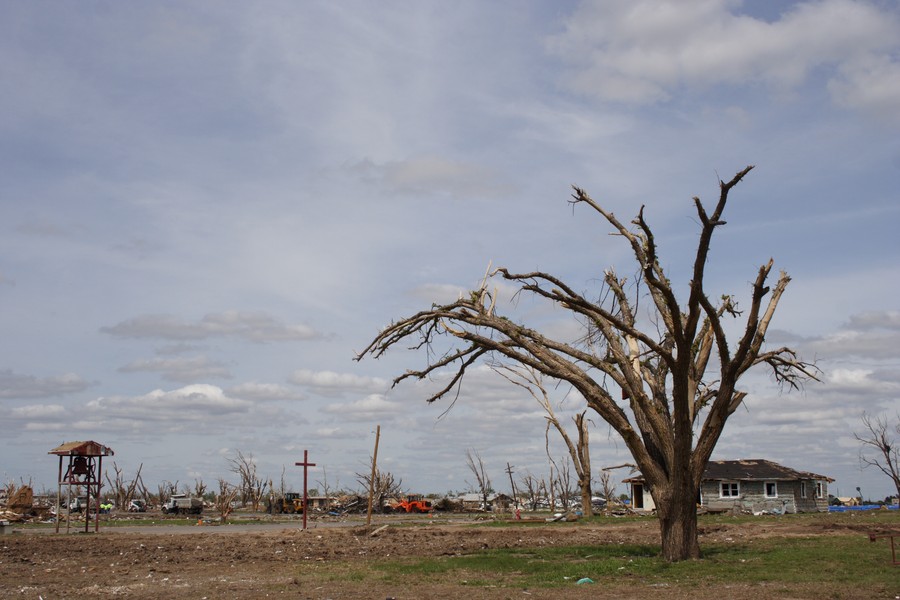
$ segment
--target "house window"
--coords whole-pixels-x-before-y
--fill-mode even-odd
[[[820,498],[820,499],[825,497],[825,484],[821,481],[816,481],[816,498]]]
[[[807,491],[806,482],[801,480],[800,485],[800,494],[801,498],[806,498],[807,496]]]
[[[770,498],[776,498],[778,494],[777,493],[777,482],[765,482],[764,487],[765,485],[765,497]]]
[[[720,497],[725,498],[735,498],[740,496],[740,486],[738,482],[720,482]]]

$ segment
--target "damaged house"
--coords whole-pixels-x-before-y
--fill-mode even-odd
[[[828,483],[835,481],[827,476],[793,469],[765,459],[746,459],[742,460],[710,461],[704,473],[698,493],[698,505],[710,511],[734,511],[762,513],[828,512]],[[639,475],[623,480],[630,487],[632,506],[635,510],[653,510],[655,506],[650,491],[643,478]]]

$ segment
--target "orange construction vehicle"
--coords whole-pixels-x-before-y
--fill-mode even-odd
[[[422,495],[408,495],[406,498],[396,503],[392,507],[394,511],[410,513],[426,513],[432,511],[432,503],[428,500],[424,499]]]

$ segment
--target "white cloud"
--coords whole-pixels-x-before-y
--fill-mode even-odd
[[[6,418],[17,423],[20,430],[35,432],[50,432],[66,430],[92,436],[99,435],[113,436],[120,442],[149,435],[162,437],[170,434],[219,435],[231,428],[264,426],[273,422],[285,424],[298,422],[296,417],[282,410],[261,405],[251,401],[230,396],[214,385],[195,384],[172,390],[155,390],[147,394],[136,396],[104,396],[89,401],[82,405],[32,405],[13,408],[7,411]]]
[[[391,384],[383,378],[362,376],[348,373],[340,373],[332,371],[314,371],[306,369],[301,369],[293,372],[289,378],[290,382],[297,385],[307,386],[314,389],[318,393],[329,395],[334,394],[340,394],[353,391],[384,390]]]
[[[642,1],[622,3],[611,0],[586,1],[566,23],[566,32],[549,39],[549,48],[574,66],[566,81],[576,91],[610,101],[648,103],[668,100],[682,87],[694,85],[709,86],[723,84],[740,86],[759,82],[784,89],[798,87],[819,69],[836,69],[840,72],[828,84],[840,105],[885,113],[890,119],[897,119],[898,63],[889,56],[900,47],[900,22],[896,13],[867,2],[829,0],[797,3],[771,22],[736,12],[739,4],[726,0],[699,2],[676,2]]]
[[[455,198],[466,199],[503,195],[514,191],[514,186],[504,181],[501,174],[482,165],[433,156],[423,156],[400,161],[391,161],[380,165],[367,160],[348,167],[349,171],[366,180],[376,182],[384,187],[389,193],[412,194],[419,196],[450,196]]]
[[[892,310],[879,310],[859,313],[850,316],[849,320],[839,330],[820,337],[804,339],[800,344],[805,353],[829,360],[847,360],[853,358],[864,358],[876,361],[888,361],[900,358],[900,311]]]
[[[230,388],[226,392],[228,395],[241,398],[260,401],[280,400],[299,401],[304,400],[307,398],[304,394],[286,386],[278,384],[251,382],[246,382]]]
[[[13,408],[9,412],[9,418],[16,420],[21,420],[26,421],[52,419],[56,421],[60,417],[65,414],[65,408],[61,405],[56,404],[50,405],[39,405],[31,405]]]
[[[155,390],[145,395],[136,397],[115,396],[101,397],[86,404],[88,409],[109,416],[125,417],[129,415],[151,420],[169,419],[180,411],[185,419],[194,419],[232,413],[247,413],[253,405],[251,402],[226,396],[221,388],[205,384],[195,384],[169,391]]]
[[[324,413],[339,416],[342,421],[374,423],[378,420],[392,418],[402,415],[403,411],[403,403],[387,400],[383,394],[371,394],[358,400],[346,403],[330,404],[321,409]]]
[[[254,342],[287,341],[297,341],[314,339],[320,336],[312,327],[304,325],[285,325],[266,313],[256,312],[226,311],[228,312],[207,314],[199,321],[191,323],[171,315],[144,315],[127,320],[112,326],[101,328],[101,332],[124,338],[156,338],[174,340],[200,340],[215,337],[231,336]]]
[[[184,382],[189,382],[213,378],[228,378],[232,377],[227,367],[222,364],[202,357],[181,357],[166,359],[162,358],[142,359],[134,361],[119,368],[120,372],[126,373],[147,372],[159,372],[165,380]]]
[[[319,427],[312,431],[310,437],[321,440],[332,439],[345,439],[349,437],[355,437],[356,433],[351,433],[340,427]]]
[[[858,314],[852,315],[849,320],[847,326],[848,328],[860,330],[885,329],[900,330],[900,310],[883,310],[881,311],[869,311]]]
[[[63,375],[42,378],[31,375],[19,375],[8,369],[0,369],[0,398],[15,399],[40,398],[57,396],[81,392],[89,388],[92,384],[75,373],[67,373]]]
[[[841,77],[830,80],[827,87],[839,106],[870,114],[882,121],[900,126],[900,63],[887,54],[862,58],[852,63],[841,65]]]
[[[461,286],[451,284],[427,283],[416,287],[410,293],[416,300],[425,303],[426,306],[432,303],[439,304],[447,304],[453,302],[469,292]]]
[[[873,371],[869,369],[843,369],[839,368],[831,371],[826,375],[826,380],[832,384],[850,386],[857,386],[868,381]]]

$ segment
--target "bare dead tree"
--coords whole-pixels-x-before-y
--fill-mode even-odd
[[[158,486],[158,501],[161,506],[167,502],[173,495],[177,494],[178,482],[162,481]]]
[[[331,497],[334,490],[329,485],[326,468],[323,465],[322,470],[322,479],[317,481],[317,486],[321,487],[322,493],[326,497],[326,502],[330,505],[331,501]]]
[[[108,468],[104,474],[113,497],[115,504],[120,509],[126,506],[125,503],[126,489],[127,485],[121,470],[114,461],[112,467],[115,473],[115,479],[110,479]]]
[[[115,506],[122,510],[127,510],[131,502],[137,495],[139,486],[141,483],[140,475],[142,468],[142,464],[138,467],[136,475],[132,480],[126,481],[122,470],[113,461],[113,469],[115,473],[114,481],[110,479],[108,471],[105,474],[108,483],[114,498]]]
[[[493,491],[492,485],[483,460],[480,454],[477,450],[470,450],[466,450],[467,465],[475,478],[477,486],[476,490],[481,495],[484,509],[487,510],[489,503],[489,499],[490,495]]]
[[[587,410],[583,411],[574,417],[577,437],[574,441],[556,416],[549,394],[543,382],[541,373],[527,366],[501,365],[492,365],[493,370],[515,385],[524,388],[540,404],[546,414],[547,426],[545,432],[545,440],[549,457],[549,433],[551,426],[558,432],[565,444],[572,462],[578,482],[583,513],[590,516],[592,509],[592,474],[590,458]]]
[[[198,498],[204,498],[207,492],[207,485],[202,479],[198,478],[194,481],[193,495]]]
[[[863,446],[858,457],[863,468],[874,467],[879,470],[891,479],[897,493],[898,498],[900,498],[900,444],[900,439],[895,436],[900,436],[900,415],[898,413],[896,423],[890,424],[885,416],[872,417],[864,412],[862,419],[865,430],[862,434],[854,433],[854,436]],[[867,454],[866,449],[875,452],[874,458]]]
[[[517,286],[520,293],[530,293],[565,310],[583,327],[584,335],[578,342],[561,341],[497,312],[497,294],[489,289],[487,276],[479,288],[449,304],[437,305],[388,325],[356,358],[379,357],[397,344],[428,350],[426,367],[407,371],[393,380],[395,385],[407,379],[421,379],[452,366],[456,373],[428,401],[456,395],[468,369],[486,359],[531,367],[548,378],[566,382],[582,394],[588,407],[621,436],[651,490],[659,518],[663,555],[669,562],[700,557],[695,500],[701,477],[729,417],[740,407],[748,393],[738,388],[739,379],[754,366],[769,366],[775,379],[789,390],[818,374],[814,365],[802,361],[790,347],[763,349],[767,331],[790,277],[783,271],[773,286],[767,283],[774,263],[771,259],[759,268],[751,284],[749,307],[741,311],[734,296],[709,293],[704,281],[713,233],[722,225],[729,193],[753,168],[748,166],[727,182],[719,181],[719,197],[710,213],[698,197],[693,198],[700,232],[692,266],[686,302],[682,304],[660,261],[656,238],[641,208],[631,224],[624,223],[576,186],[570,203],[576,207],[584,206],[603,218],[630,248],[638,272],[632,283],[608,268],[594,293],[581,293],[554,275],[540,271],[516,273],[502,267],[489,274]],[[741,319],[742,332],[734,345],[728,343],[726,319]],[[451,350],[439,352],[439,338],[451,340]]]
[[[549,475],[547,480],[541,480],[544,496],[548,499],[550,510],[553,511],[557,508],[556,474],[555,463],[548,457],[550,461],[549,470]]]
[[[611,474],[607,471],[600,471],[600,486],[601,492],[605,501],[605,506],[607,509],[610,507],[615,496],[615,485],[612,481]]]
[[[357,481],[364,490],[367,497],[370,486],[373,491],[373,509],[383,513],[386,509],[387,503],[389,499],[401,496],[403,492],[402,485],[402,479],[398,479],[391,473],[375,468],[374,485],[372,485],[372,477],[371,473],[356,473],[356,477]]]
[[[240,492],[239,488],[229,483],[222,478],[218,478],[219,489],[215,501],[215,507],[220,517],[222,524],[226,523],[229,516],[232,512],[234,508],[234,502]]]
[[[236,457],[226,459],[229,465],[229,470],[240,478],[239,490],[240,500],[243,507],[250,503],[254,512],[257,511],[264,495],[265,487],[265,479],[257,476],[257,467],[252,454],[245,455],[241,450],[236,450]]]
[[[575,495],[572,483],[571,469],[571,462],[568,457],[562,457],[561,464],[557,466],[556,488],[559,492],[560,500],[562,507],[567,510],[570,508]],[[592,514],[587,511],[586,515]]]
[[[540,498],[540,482],[532,473],[527,473],[519,480],[525,490],[527,500],[531,510],[533,511],[538,509]]]
[[[541,478],[539,481],[539,494],[542,499],[548,506],[551,510],[555,510],[556,506],[555,486],[553,482],[554,475],[552,467],[551,468],[548,479]]]
[[[136,493],[139,494],[148,508],[154,505],[153,499],[153,495],[144,483],[139,472],[135,479],[136,487]]]

